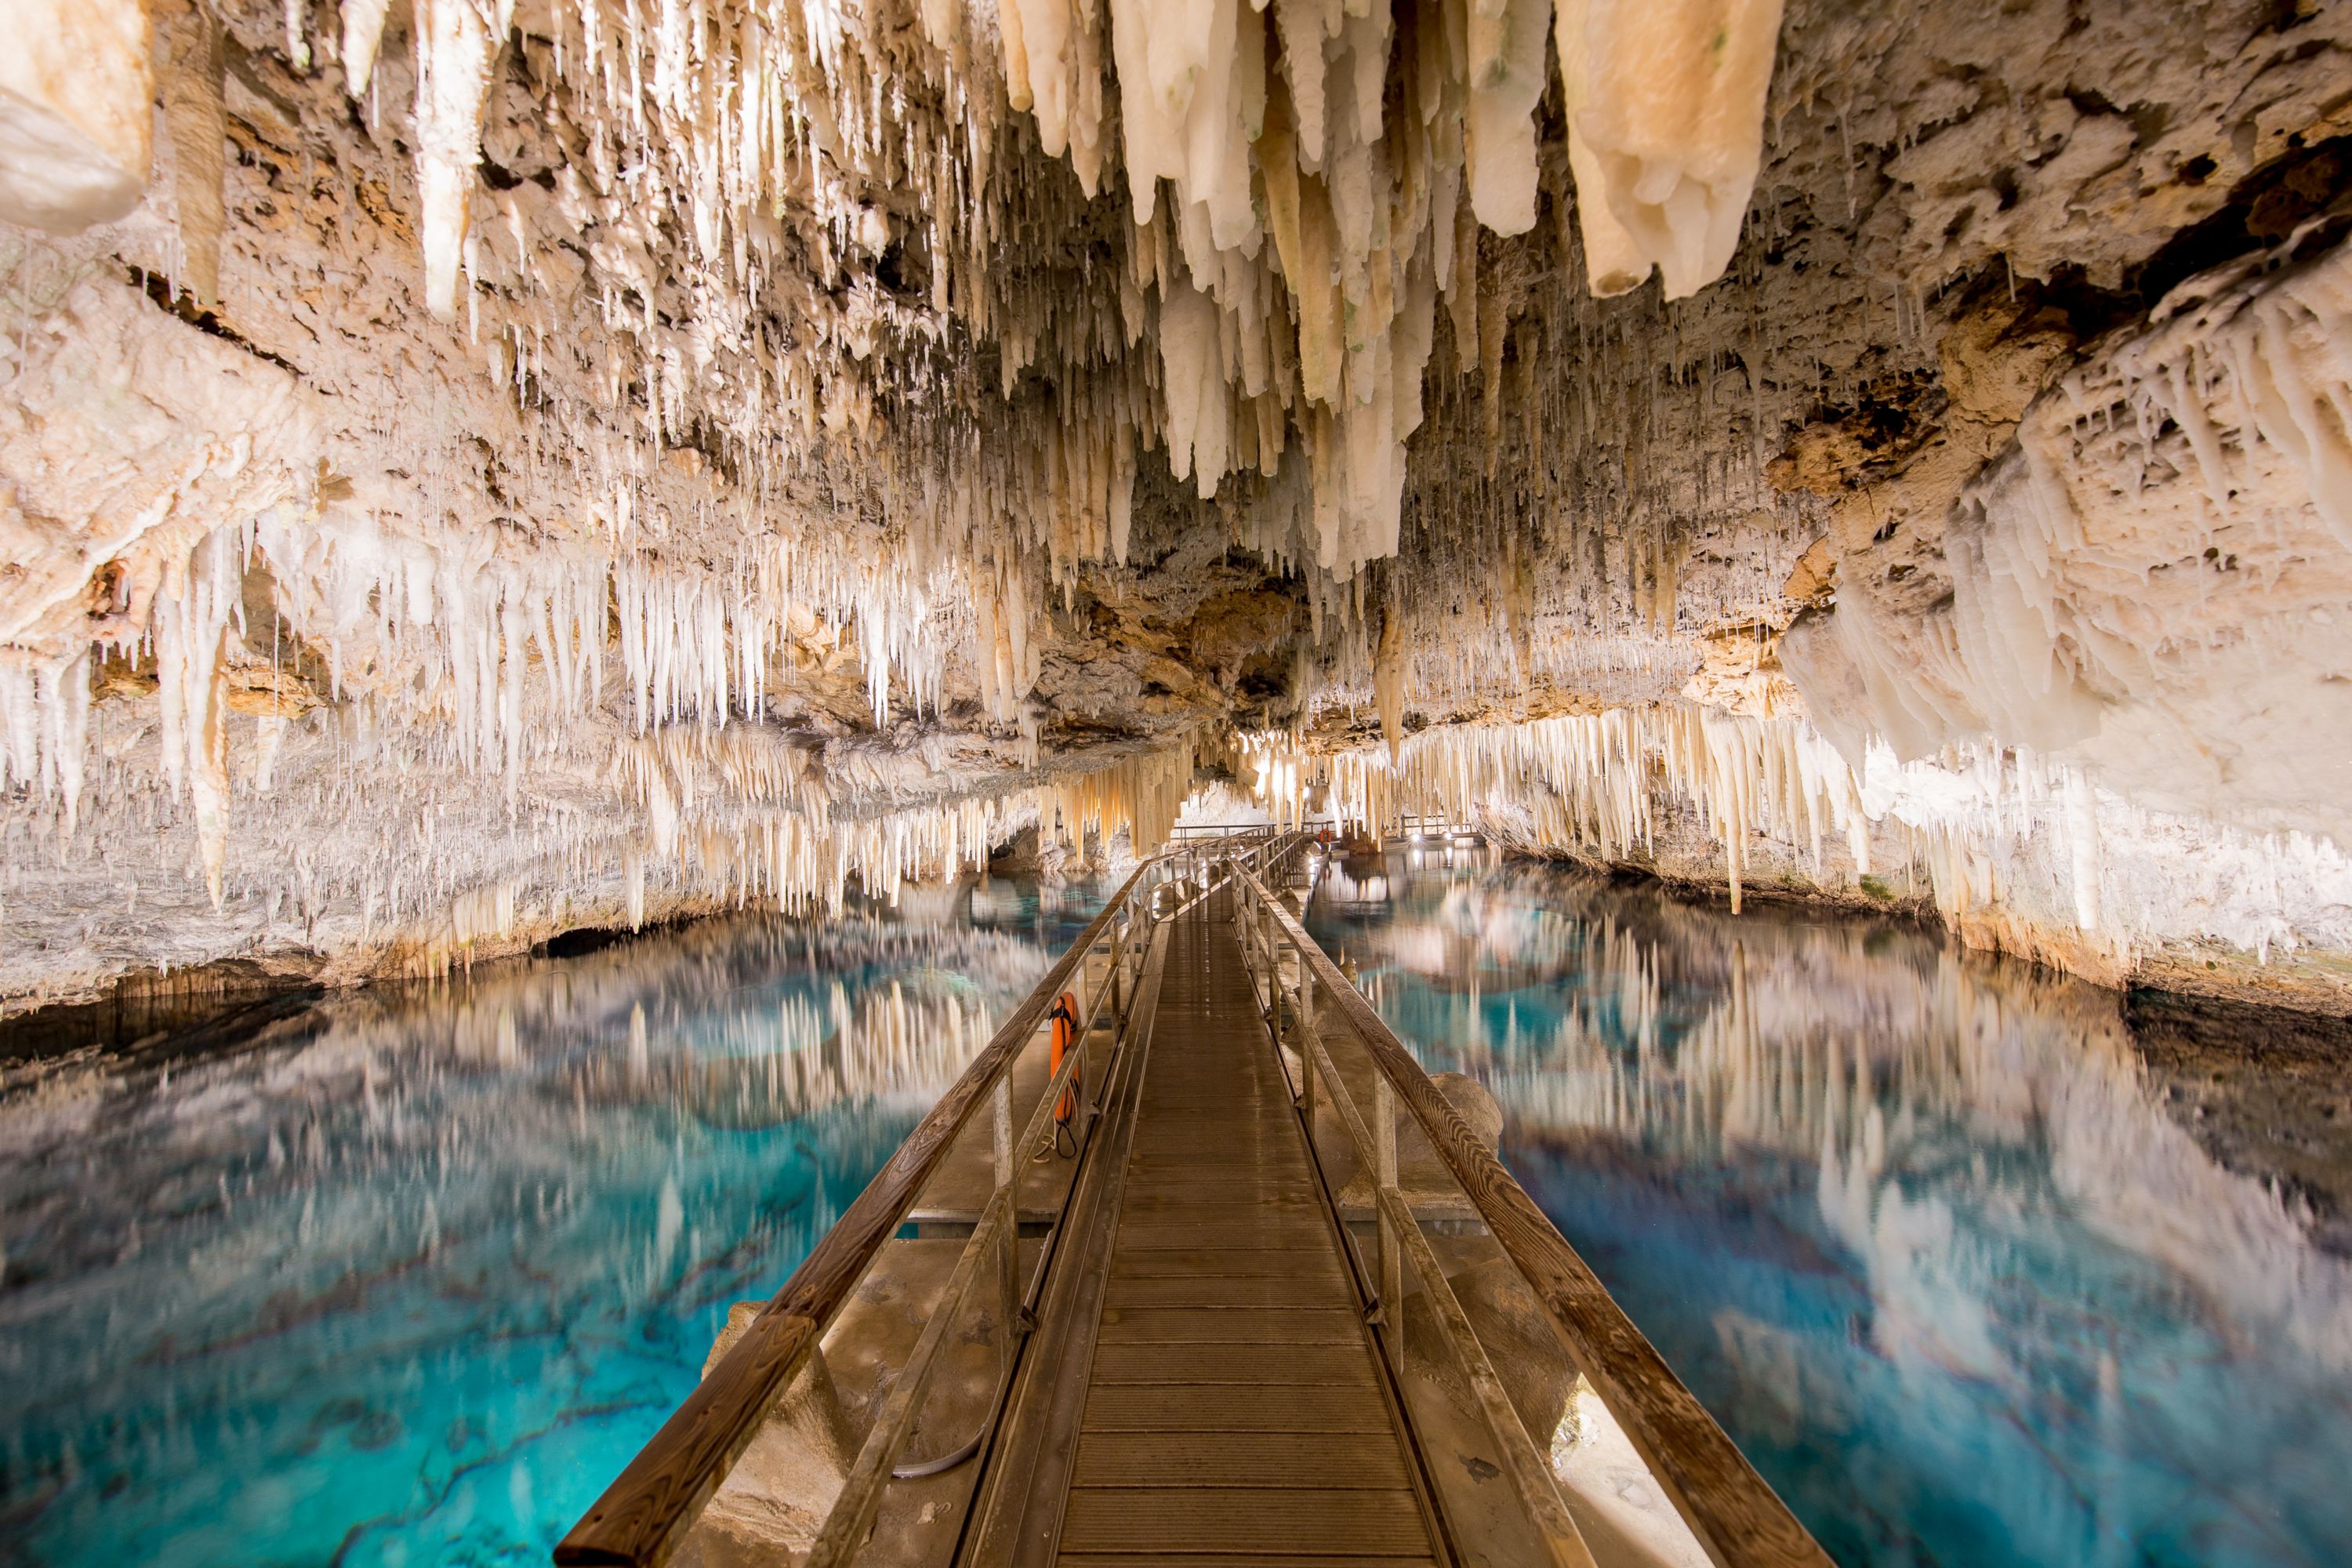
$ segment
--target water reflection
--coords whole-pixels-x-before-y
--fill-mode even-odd
[[[730,1302],[773,1291],[1099,901],[1093,888],[1048,894],[1001,880],[989,889],[815,929],[752,920],[711,923],[431,992],[350,995],[270,1026],[233,1051],[159,1066],[147,1057],[55,1060],[12,1071],[0,1109],[0,1563],[534,1563],[690,1387]]]
[[[2335,1029],[2115,995],[2019,966],[1962,957],[1919,931],[1769,910],[1736,918],[1649,889],[1537,868],[1476,869],[1397,855],[1381,867],[1338,867],[1309,923],[1356,962],[1376,1003],[1430,1065],[1480,1076],[1509,1112],[1506,1160],[1841,1563],[2337,1563],[2352,1540],[2352,1279],[2340,1195],[2352,1190],[2352,1056]]]

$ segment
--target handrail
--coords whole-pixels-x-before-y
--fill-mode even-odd
[[[552,1560],[563,1568],[602,1565],[655,1568],[667,1561],[817,1344],[818,1338],[926,1186],[967,1122],[1025,1048],[1068,978],[1146,883],[1176,860],[1200,858],[1221,839],[1194,838],[1146,858],[1109,900],[759,1313],[738,1340],[558,1544]],[[1268,830],[1222,835],[1221,840],[1264,842]]]
[[[1388,1085],[1412,1112],[1431,1145],[1546,1310],[1575,1359],[1717,1568],[1830,1568],[1832,1562],[1627,1316],[1582,1259],[1468,1126],[1362,995],[1255,877],[1235,868],[1315,979],[1314,989],[1347,1023]]]
[[[995,1117],[995,1187],[943,1293],[898,1376],[824,1524],[803,1563],[803,1568],[842,1568],[869,1532],[887,1480],[918,1478],[893,1468],[919,1415],[948,1328],[962,1315],[984,1254],[995,1253],[1005,1362],[996,1397],[1010,1388],[1029,1300],[1017,1284],[1019,1162],[1015,1151],[1035,1146],[1085,1058],[1083,1051],[1072,1050],[1050,1075],[1018,1140],[1012,1133],[1008,1075],[999,1075],[992,1093]],[[1074,1032],[1078,1039],[1087,1039],[1115,990],[1123,961],[1123,935],[1113,940],[1109,963]],[[1078,1154],[1083,1159],[1093,1124],[1092,1113],[1078,1136]],[[974,1453],[996,1418],[992,1407],[970,1451]]]
[[[1160,859],[1158,856],[1139,865],[888,1160],[722,1357],[555,1548],[554,1562],[565,1568],[601,1565],[655,1568],[668,1559],[814,1348],[820,1335],[936,1171],[967,1121],[1027,1045],[1068,978]]]
[[[1384,1275],[1399,1254],[1409,1259],[1433,1308],[1442,1336],[1456,1357],[1554,1568],[1594,1568],[1594,1560],[1562,1498],[1544,1452],[1526,1428],[1398,1184],[1392,1094],[1385,1079],[1376,1082],[1375,1112],[1381,1131],[1370,1130],[1313,1026],[1300,1018],[1301,1057],[1311,1056],[1363,1166],[1378,1173],[1373,1191],[1381,1222]],[[1384,1335],[1394,1355],[1402,1350],[1402,1287],[1384,1279],[1379,1298]]]

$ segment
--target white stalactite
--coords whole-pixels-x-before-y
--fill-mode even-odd
[[[1630,267],[1659,268],[1667,300],[1687,297],[1720,277],[1732,258],[1759,164],[1763,115],[1780,31],[1782,0],[1564,0],[1559,49],[1560,69],[1572,119],[1570,152],[1594,291],[1622,292]]]
[[[0,51],[0,219],[66,235],[122,216],[139,202],[148,178],[152,142],[153,89],[148,15],[142,0],[18,0],[9,7],[7,47]]]
[[[454,320],[480,153],[481,120],[490,68],[503,28],[493,33],[493,18],[482,0],[417,0],[415,26],[418,60],[415,150],[427,308],[443,321]]]

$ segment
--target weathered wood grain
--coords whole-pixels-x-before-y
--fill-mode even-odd
[[[1098,1347],[1092,1372],[1095,1384],[1157,1384],[1333,1386],[1359,1383],[1369,1386],[1374,1370],[1360,1345],[1215,1343],[1187,1342],[1121,1342]]]
[[[1085,1431],[1228,1431],[1391,1434],[1395,1427],[1375,1385],[1369,1376],[1341,1386],[1134,1384],[1097,1383],[1092,1385],[1084,1419]]]
[[[1425,1557],[1429,1550],[1426,1530],[1412,1492],[1343,1489],[1077,1488],[1071,1494],[1061,1539],[1066,1552],[1118,1551],[1123,1543],[1152,1542],[1154,1561],[1163,1554],[1189,1552],[1348,1552],[1371,1556]]]
[[[1087,1434],[1079,1445],[1072,1479],[1076,1486],[1164,1486],[1312,1488],[1333,1489],[1408,1490],[1411,1484],[1400,1447],[1390,1434],[1320,1434],[1308,1443],[1289,1433],[1213,1432],[1210,1433],[1099,1431]]]

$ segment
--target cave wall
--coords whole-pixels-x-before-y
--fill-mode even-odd
[[[2344,932],[2346,573],[2343,313],[2352,6],[2042,0],[1949,13],[1899,0],[1653,9],[1601,3],[1206,5],[1197,36],[1162,6],[1031,0],[806,8],[756,0],[637,12],[600,0],[94,1],[34,25],[0,105],[34,147],[0,184],[0,263],[16,330],[0,342],[0,1006],[88,993],[122,973],[237,958],[341,979],[440,967],[560,931],[755,900],[803,909],[975,863],[1024,826],[1150,840],[1187,791],[1196,750],[1255,738],[1290,792],[1349,777],[1360,799],[1447,798],[1436,757],[1499,756],[1476,807],[1512,842],[1697,878],[1846,897],[1892,866],[1964,935],[2123,982],[2179,968],[2327,1003]],[[1645,844],[1553,810],[1547,725],[1610,716],[1675,742],[1597,752],[1591,790],[1653,803]],[[1835,797],[1862,826],[1820,857],[1782,810]],[[1715,26],[1720,52],[1667,47]]]

